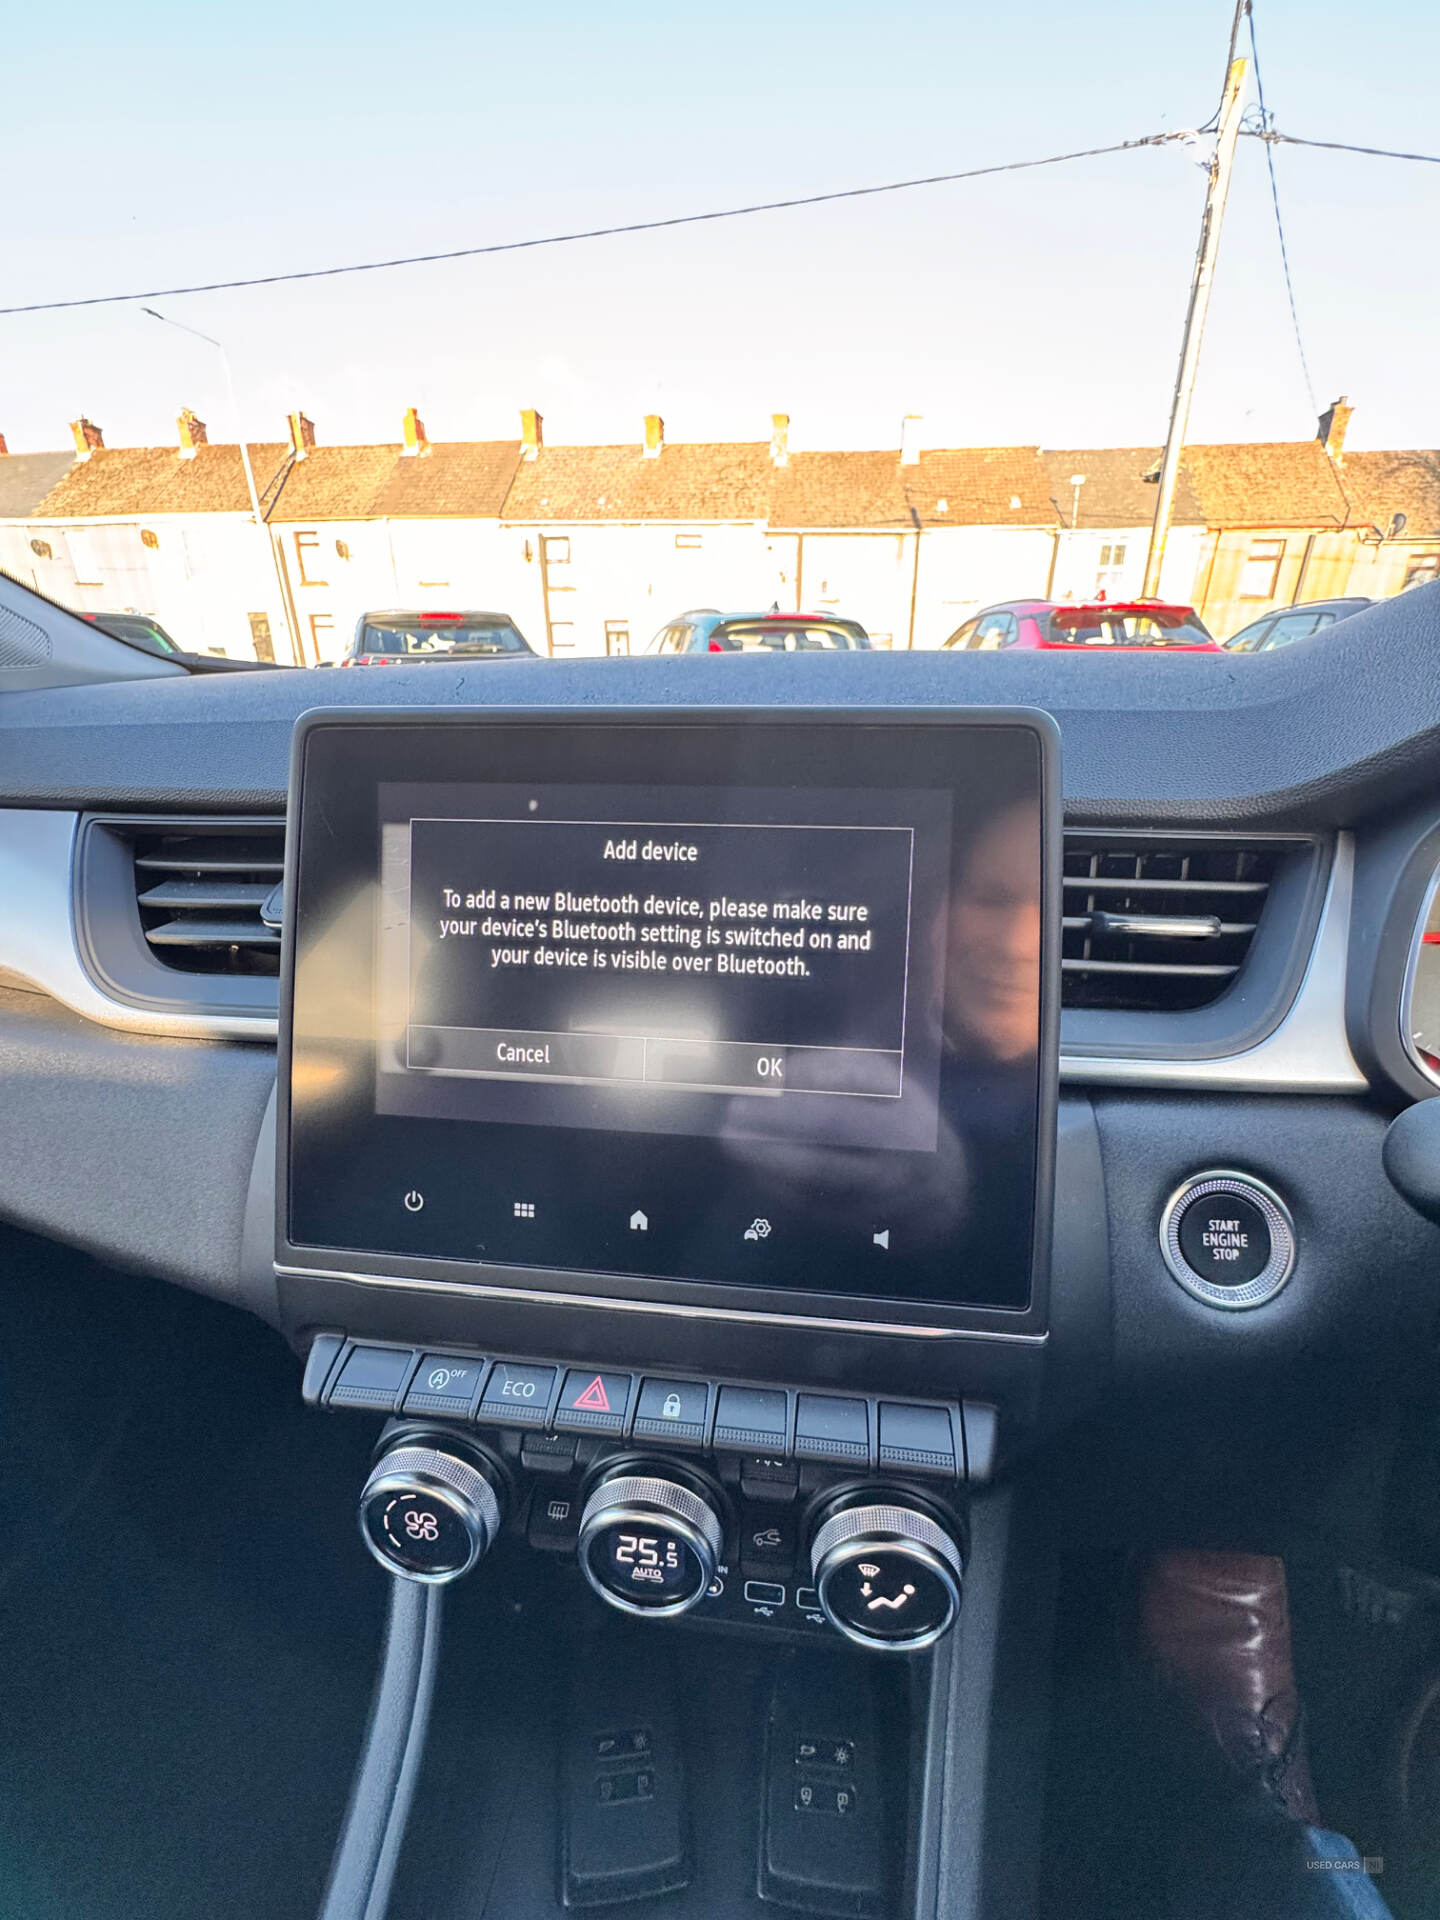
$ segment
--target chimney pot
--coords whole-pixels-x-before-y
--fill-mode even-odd
[[[770,445],[770,457],[774,466],[781,467],[788,465],[788,433],[790,418],[788,414],[776,413],[772,415],[772,431]]]
[[[920,462],[922,416],[910,414],[905,416],[902,422],[900,462],[901,466],[916,466]]]
[[[288,416],[287,421],[292,452],[296,459],[303,459],[316,448],[314,425],[302,411],[297,410]]]
[[[643,458],[656,458],[662,453],[664,442],[664,421],[658,414],[648,414],[644,417],[645,439]]]
[[[193,459],[199,446],[208,444],[207,426],[188,408],[184,408],[177,419],[179,446],[179,458],[184,459]]]
[[[1347,428],[1354,410],[1350,405],[1346,396],[1342,395],[1320,415],[1317,436],[1323,445],[1327,454],[1334,460],[1342,459]]]
[[[403,455],[414,457],[429,448],[423,421],[419,417],[417,409],[412,406],[405,411],[402,424],[403,438]]]
[[[71,430],[74,438],[78,460],[87,461],[95,450],[103,450],[103,431],[83,415],[79,419],[71,423]]]
[[[543,445],[543,416],[534,408],[521,409],[522,443],[523,457],[527,460],[534,460]]]

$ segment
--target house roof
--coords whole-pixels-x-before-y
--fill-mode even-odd
[[[316,447],[302,460],[287,461],[289,448],[275,450],[281,457],[271,463],[270,471],[279,473],[268,486],[257,463],[256,476],[266,517],[272,524],[318,520],[355,520],[378,517],[375,501],[401,457],[398,445]]]
[[[501,516],[520,461],[521,443],[519,441],[433,443],[417,456],[397,458],[375,496],[372,511],[384,517],[468,517],[495,518]]]
[[[773,468],[766,443],[668,443],[656,457],[646,458],[640,445],[541,448],[533,459],[520,461],[502,516],[509,522],[608,521],[765,521],[770,514]]]
[[[911,475],[907,489],[925,525],[944,525],[963,515],[967,524],[1052,526],[1056,517],[1044,467],[1034,447],[994,447],[922,451],[917,468],[901,469]],[[940,514],[937,502],[946,501],[946,512]]]
[[[1160,447],[1112,449],[1046,449],[1040,457],[1046,469],[1052,499],[1062,526],[1089,529],[1147,528],[1154,524],[1158,471],[1164,450]],[[1183,458],[1176,486],[1173,525],[1202,526],[1207,523]],[[1071,477],[1084,474],[1077,507]],[[1157,480],[1146,480],[1154,472]]]
[[[59,481],[75,458],[72,451],[0,455],[0,518],[29,517],[43,499]]]
[[[419,457],[404,457],[399,444],[314,448],[301,460],[292,460],[288,442],[250,444],[251,464],[266,516],[274,523],[413,515],[498,517],[519,455],[519,442],[436,444]],[[238,445],[207,443],[186,460],[172,447],[99,449],[85,462],[75,462],[29,510],[43,519],[249,511],[249,500]]]
[[[652,459],[638,445],[543,448],[529,461],[516,441],[437,443],[411,458],[396,444],[316,448],[296,462],[286,442],[252,444],[249,453],[264,508],[273,523],[383,518],[502,518],[511,523],[619,522],[760,522],[778,529],[910,532],[915,526],[1068,527],[1073,509],[1072,474],[1085,473],[1077,524],[1089,528],[1147,527],[1154,517],[1156,448],[1045,450],[1010,447],[931,450],[906,467],[892,450],[796,453],[776,468],[765,443],[671,443]],[[1185,454],[1176,494],[1176,524],[1218,527],[1388,527],[1396,512],[1406,513],[1410,539],[1440,539],[1440,451],[1353,452],[1333,463],[1318,441],[1190,446]],[[248,494],[236,445],[202,445],[190,460],[171,447],[98,449],[84,462],[65,452],[0,456],[0,517],[54,520],[248,511]]]
[[[1348,453],[1342,463],[1343,480],[1354,506],[1354,518],[1360,525],[1373,525],[1386,532],[1395,513],[1404,512],[1408,520],[1400,539],[1440,539],[1440,450],[1415,449]]]
[[[1207,526],[1233,528],[1283,526],[1330,528],[1355,520],[1347,495],[1348,463],[1334,464],[1319,440],[1294,442],[1187,446],[1184,456]]]
[[[898,451],[794,453],[785,468],[775,469],[770,518],[772,526],[797,530],[831,528],[907,532],[916,526],[975,525],[1050,526],[1056,518],[1044,470],[1033,448],[973,448],[922,452],[916,464],[903,465]]]
[[[237,446],[208,445],[198,448],[193,459],[181,460],[175,447],[98,449],[86,461],[76,461],[34,510],[38,518],[77,518],[129,515],[247,511],[249,502]],[[249,447],[258,487],[263,490],[288,448],[274,444]]]

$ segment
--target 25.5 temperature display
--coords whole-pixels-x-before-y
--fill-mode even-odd
[[[647,1592],[668,1598],[687,1586],[693,1578],[693,1557],[687,1545],[671,1533],[644,1532],[615,1527],[609,1533],[597,1559],[606,1584],[628,1596],[641,1596]]]

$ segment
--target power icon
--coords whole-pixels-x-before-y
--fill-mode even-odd
[[[424,1206],[424,1195],[417,1190],[411,1189],[404,1197],[404,1205],[407,1210],[413,1213],[418,1213]]]

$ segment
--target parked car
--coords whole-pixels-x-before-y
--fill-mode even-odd
[[[151,616],[128,609],[123,611],[78,612],[78,617],[127,645],[174,661],[196,673],[219,673],[267,669],[280,663],[247,658],[235,658],[215,653],[196,654],[185,649]]]
[[[832,614],[782,613],[774,606],[766,613],[724,614],[712,609],[692,610],[678,617],[653,637],[645,652],[652,654],[871,650],[871,640],[859,622]]]
[[[1307,637],[1373,604],[1369,597],[1342,597],[1302,603],[1285,608],[1275,609],[1244,627],[1223,643],[1228,651],[1245,653],[1275,650]]]
[[[1101,602],[1081,604],[1043,600],[1019,600],[991,607],[963,624],[943,643],[943,650],[1055,649],[1104,648],[1118,651],[1164,649],[1185,652],[1217,652],[1223,650],[1191,606],[1156,602]]]
[[[150,652],[172,657],[184,651],[153,617],[138,612],[126,611],[82,612],[79,617],[117,638]]]
[[[424,612],[418,611],[378,611],[361,614],[350,649],[338,664],[344,668],[455,659],[538,657],[508,614],[477,611]]]

